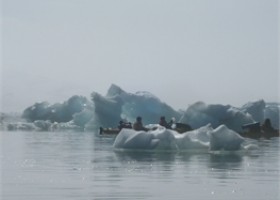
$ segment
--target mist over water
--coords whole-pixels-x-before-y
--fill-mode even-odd
[[[164,1],[160,0],[146,1],[71,1],[5,0],[3,4],[1,20],[3,39],[0,67],[1,80],[0,93],[0,199],[9,200],[90,200],[144,199],[157,200],[187,199],[240,200],[273,200],[280,199],[279,146],[279,137],[266,137],[262,128],[262,136],[251,139],[244,136],[244,127],[259,127],[268,119],[275,130],[280,128],[278,29],[279,10],[277,1],[230,1],[218,0],[214,3],[208,0],[192,1]],[[133,123],[138,116],[142,117],[144,125],[151,126],[158,125],[161,115],[168,121],[174,118],[177,124],[186,124],[194,130],[181,133],[161,127],[147,132],[124,129],[117,135],[99,135],[98,128],[116,128],[120,120]],[[117,85],[126,86],[126,91]],[[106,95],[101,94],[109,87]]]

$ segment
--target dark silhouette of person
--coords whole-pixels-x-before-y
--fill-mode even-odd
[[[136,119],[136,122],[134,122],[133,127],[134,130],[138,131],[145,130],[143,131],[148,131],[148,129],[143,126],[142,121],[142,119],[139,115]]]
[[[175,117],[172,117],[169,123],[168,124],[169,128],[174,129],[176,128]]]
[[[269,118],[265,119],[265,120],[263,124],[262,123],[261,129],[265,132],[269,132],[274,131],[274,129],[271,124],[271,122]]]
[[[261,130],[264,137],[268,138],[272,137],[279,136],[279,133],[272,127],[271,122],[269,118],[267,118],[261,126]]]
[[[166,128],[170,128],[170,126],[166,121],[164,116],[161,116],[160,118],[159,125],[160,125]]]

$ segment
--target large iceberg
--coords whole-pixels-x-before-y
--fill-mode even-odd
[[[99,129],[97,128],[101,126],[104,127],[113,127],[117,126],[117,124],[121,119],[121,111],[123,103],[121,98],[118,96],[109,97],[105,97],[95,92],[93,93],[92,94],[92,100],[94,104],[94,112],[93,119],[90,124],[86,125],[88,129]]]
[[[141,116],[144,124],[154,124],[158,123],[161,116],[164,116],[168,120],[175,118],[177,122],[189,124],[194,130],[209,124],[215,129],[221,125],[225,125],[236,132],[242,132],[242,125],[250,123],[258,122],[262,123],[266,118],[270,118],[274,128],[279,129],[279,103],[267,103],[263,100],[259,100],[254,102],[249,102],[240,108],[234,107],[230,105],[214,104],[209,105],[203,102],[197,102],[187,107],[186,110],[176,110],[162,101],[157,97],[149,92],[143,91],[131,93],[125,91],[113,83],[105,96],[95,92],[92,92],[90,100],[82,96],[75,95],[62,103],[49,104],[48,102],[43,102],[37,103],[25,109],[22,116],[26,123],[23,127],[24,122],[20,121],[20,125],[9,121],[7,122],[5,117],[1,117],[1,127],[4,128],[9,124],[10,130],[15,130],[24,127],[24,129],[47,130],[57,130],[54,128],[59,127],[62,131],[66,128],[77,130],[95,131],[102,127],[117,127],[120,120],[133,122],[137,116]]]
[[[124,120],[134,122],[137,116],[142,116],[143,124],[158,123],[160,116],[164,116],[170,119],[173,117],[178,118],[180,117],[180,113],[159,99],[155,96],[148,92],[137,92],[134,94],[126,92],[119,87],[113,84],[109,89],[107,95],[103,97],[103,96],[97,93],[92,93],[92,101],[95,106],[94,113],[94,120],[91,121],[90,127],[95,129],[100,126],[107,127],[117,127],[119,120]]]
[[[172,117],[179,118],[181,114],[177,111],[176,111],[170,106],[163,102],[158,98],[152,94],[148,92],[143,91],[141,92],[137,92],[134,94],[125,92],[119,87],[113,84],[110,88],[107,94],[107,97],[112,97],[116,98],[117,97],[121,98],[123,103],[122,105],[122,109],[121,118],[127,119],[129,121],[134,121],[136,117],[140,115],[143,119],[143,123],[158,123],[160,116],[164,115],[167,119],[171,119]]]

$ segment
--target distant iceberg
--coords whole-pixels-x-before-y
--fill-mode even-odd
[[[198,128],[205,125],[209,123],[215,128],[223,124],[229,127],[229,128],[238,132],[242,132],[242,125],[245,124],[252,123],[255,121],[252,116],[247,112],[243,112],[241,109],[235,108],[229,105],[206,105],[205,103],[201,102],[197,102],[189,107],[183,115],[181,119],[180,118],[180,122],[189,124],[194,128]]]
[[[95,92],[92,92],[90,100],[82,96],[75,95],[62,103],[57,103],[52,105],[47,102],[40,102],[30,106],[23,111],[22,117],[25,121],[24,123],[21,119],[20,124],[16,122],[6,121],[7,117],[1,117],[1,129],[7,129],[8,125],[11,130],[15,130],[23,128],[29,130],[36,130],[53,131],[57,127],[64,129],[84,131],[95,131],[102,127],[117,127],[120,120],[133,122],[137,116],[141,116],[144,124],[154,124],[158,123],[160,116],[164,116],[168,120],[174,117],[179,122],[189,124],[192,128],[196,129],[210,124],[215,129],[221,125],[223,125],[236,132],[240,132],[242,125],[255,122],[262,122],[269,117],[274,128],[279,129],[279,113],[280,108],[279,103],[267,103],[263,100],[259,100],[254,102],[249,102],[240,108],[234,107],[230,105],[214,104],[207,105],[205,102],[197,102],[187,107],[186,110],[176,110],[162,101],[154,95],[145,91],[140,91],[133,94],[125,91],[113,83],[105,96]]]

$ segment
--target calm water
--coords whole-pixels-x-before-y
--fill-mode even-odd
[[[118,199],[158,199],[162,200],[189,199],[233,199],[276,200],[280,199],[279,146],[279,139],[257,141],[260,149],[251,153],[220,155],[214,155],[206,152],[196,153],[136,153],[114,152],[112,145],[115,138],[109,137],[101,137],[91,133],[16,132],[1,132],[1,199],[6,200],[61,200],[65,199],[69,200]]]

